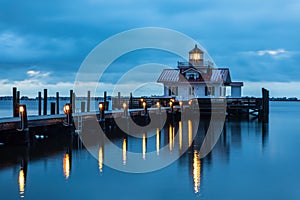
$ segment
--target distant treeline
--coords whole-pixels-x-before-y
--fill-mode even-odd
[[[271,100],[269,101],[300,101],[300,99],[299,99],[295,97],[273,97],[269,99]]]

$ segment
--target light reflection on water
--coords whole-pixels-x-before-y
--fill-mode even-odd
[[[23,198],[24,198],[25,186],[25,176],[23,168],[21,168],[19,173],[18,184],[19,182],[20,197]]]
[[[70,158],[68,153],[67,152],[64,156],[63,161],[63,171],[66,179],[67,181],[70,175],[70,169],[71,171],[70,162]]]
[[[291,134],[284,140],[282,136],[283,130],[280,126],[276,126],[281,120],[270,117],[271,127],[263,126],[257,122],[228,122],[221,136],[212,153],[203,159],[199,159],[199,147],[204,136],[204,131],[208,125],[204,123],[200,124],[199,131],[194,140],[189,139],[193,137],[193,124],[191,120],[168,125],[161,130],[153,129],[154,134],[153,138],[147,138],[147,133],[142,133],[143,137],[138,140],[131,137],[120,137],[116,143],[122,150],[119,162],[125,165],[131,162],[127,157],[127,152],[131,150],[142,153],[141,159],[147,159],[146,154],[152,151],[161,157],[159,150],[171,142],[173,154],[175,146],[180,149],[185,145],[190,145],[189,150],[177,161],[168,167],[159,171],[146,174],[136,175],[118,172],[104,165],[104,155],[105,143],[97,147],[98,155],[97,161],[84,149],[78,149],[77,144],[66,142],[60,145],[55,141],[48,141],[43,144],[28,148],[24,147],[18,149],[6,147],[1,147],[0,174],[0,188],[2,197],[9,197],[3,199],[15,199],[16,194],[18,198],[41,199],[41,194],[48,194],[50,199],[81,199],[82,191],[88,191],[87,199],[99,199],[99,188],[101,188],[101,197],[108,199],[191,199],[197,198],[207,199],[269,199],[275,196],[282,197],[284,194],[275,191],[275,194],[262,187],[268,184],[279,191],[292,191],[292,193],[283,192],[288,199],[297,199],[299,192],[293,189],[297,187],[297,182],[299,162],[294,159],[285,159],[282,154],[295,158],[292,154],[297,146],[293,142],[299,141],[300,137],[295,134]],[[285,166],[289,166],[289,170],[282,174],[277,174]],[[293,126],[286,121],[285,125],[287,130]],[[256,191],[248,197],[248,193],[251,188]],[[83,189],[72,189],[76,184]],[[278,148],[278,144],[285,145],[285,148]],[[115,183],[123,186],[116,189]],[[290,181],[289,188],[284,180]],[[18,192],[13,188],[18,187]],[[51,188],[50,192],[45,188]],[[268,133],[270,127],[272,132]],[[46,177],[47,181],[42,180]]]

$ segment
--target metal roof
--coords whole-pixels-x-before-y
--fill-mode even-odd
[[[206,82],[213,83],[224,83],[228,84],[231,83],[230,73],[228,68],[207,68],[208,71],[211,70],[211,74],[210,72],[206,73],[202,73],[194,68],[192,68],[192,69],[201,74],[201,78],[194,80],[189,80],[185,79],[178,69],[167,69],[163,70],[163,71],[157,81],[157,82],[164,83],[169,83],[188,82],[198,82],[202,83]],[[190,70],[188,69],[189,70],[184,70],[186,71]]]
[[[180,71],[176,69],[164,69],[157,81],[158,82],[179,82],[179,77]]]

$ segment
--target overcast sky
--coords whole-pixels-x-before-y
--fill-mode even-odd
[[[135,0],[111,1],[101,0],[88,0],[82,1],[76,0],[28,1],[0,0],[0,96],[11,94],[11,86],[18,86],[23,95],[35,96],[38,90],[49,88],[51,96],[58,90],[65,96],[73,86],[75,76],[82,62],[91,50],[104,40],[120,32],[135,28],[148,27],[162,27],[176,30],[190,36],[204,46],[218,66],[230,68],[232,80],[245,82],[244,95],[253,96],[260,95],[262,86],[271,89],[271,96],[295,96],[300,97],[300,72],[299,68],[300,54],[300,0],[294,0],[226,0]],[[177,59],[170,61],[170,56],[166,56],[162,53],[158,53],[151,57],[148,53],[129,56],[125,59],[119,59],[119,67],[123,69],[132,65],[145,64],[145,62],[155,62],[176,67]],[[102,83],[103,90],[110,86],[111,81]],[[112,76],[118,77],[118,69],[111,72]],[[148,54],[147,60],[143,57]]]

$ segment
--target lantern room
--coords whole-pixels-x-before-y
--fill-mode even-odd
[[[203,64],[203,56],[204,52],[198,48],[197,43],[194,48],[189,52],[189,62],[195,66],[195,67],[198,66],[202,66]]]

